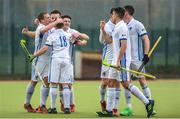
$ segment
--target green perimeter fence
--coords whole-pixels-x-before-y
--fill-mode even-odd
[[[177,77],[179,76],[180,62],[180,31],[178,30],[162,29],[164,30],[152,30],[149,34],[151,41],[151,46],[152,46],[161,34],[162,38],[157,48],[150,59],[150,63],[148,64],[147,69],[151,72],[156,74],[158,71],[158,76],[161,77]],[[31,53],[34,49],[34,40],[22,35],[21,32],[22,27],[16,26],[12,24],[10,28],[6,28],[7,32],[9,30],[11,35],[8,36],[4,35],[0,35],[1,42],[0,47],[0,54],[1,52],[0,61],[0,75],[29,75],[30,73],[30,64],[27,60],[19,44],[20,39],[23,38],[27,40],[27,46]],[[86,33],[90,36],[90,40],[87,46],[83,47],[76,47],[76,50],[84,51],[97,52],[101,53],[102,49],[103,46],[99,43],[99,29],[87,29],[83,28],[79,25],[76,29],[82,32]],[[29,29],[33,30],[36,28],[31,28]]]

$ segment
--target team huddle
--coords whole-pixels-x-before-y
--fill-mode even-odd
[[[24,108],[29,112],[50,113],[55,114],[57,113],[56,104],[56,100],[58,94],[60,97],[61,109],[65,114],[68,114],[75,111],[75,107],[73,89],[72,85],[74,81],[73,60],[73,50],[75,45],[81,46],[86,45],[89,38],[89,36],[83,33],[81,33],[74,29],[70,29],[71,23],[71,17],[68,15],[61,16],[61,13],[57,10],[53,10],[50,15],[46,12],[40,13],[35,21],[34,21],[37,26],[36,31],[29,31],[27,27],[22,29],[22,33],[30,37],[35,39],[35,50],[33,55],[27,56],[32,63],[32,68],[31,81],[27,87]],[[35,87],[39,79],[38,72],[42,77],[42,81],[44,85],[41,86],[40,93],[40,105],[38,108],[34,109],[31,104],[31,98],[34,92]],[[49,109],[46,108],[46,103],[49,92],[50,94],[51,105]],[[59,87],[59,95],[58,93],[58,86]]]
[[[57,113],[56,104],[56,99],[59,94],[60,97],[61,111],[67,114],[75,111],[75,106],[73,90],[74,74],[73,67],[73,50],[75,45],[83,46],[87,44],[87,40],[89,39],[89,36],[74,29],[71,29],[71,17],[68,15],[61,16],[61,14],[58,10],[54,10],[49,14],[45,12],[40,13],[37,18],[34,22],[37,26],[36,31],[31,31],[26,27],[22,29],[22,33],[34,39],[35,39],[35,50],[33,55],[29,55],[29,59],[32,63],[32,67],[31,80],[27,87],[24,108],[29,112],[50,113],[55,114]],[[120,82],[125,90],[125,96],[127,107],[119,113],[122,116],[129,116],[134,115],[131,102],[131,94],[138,98],[145,106],[147,113],[147,118],[157,113],[153,109],[154,105],[154,101],[151,97],[151,93],[146,81],[145,77],[139,75],[135,77],[139,79],[139,82],[143,90],[143,92],[137,87],[133,85],[131,80],[134,76],[129,73],[130,72],[116,70],[121,67],[128,69],[138,70],[143,61],[146,65],[148,63],[149,59],[148,55],[150,47],[150,42],[144,25],[140,22],[134,19],[133,15],[135,10],[134,10],[133,6],[128,5],[123,8],[121,7],[112,8],[110,12],[110,17],[108,22],[100,21],[100,34],[99,38],[100,42],[104,44],[103,53],[103,60],[107,60],[108,64],[113,64],[116,68],[112,68],[102,65],[101,72],[101,76],[102,80],[100,88],[100,102],[102,111],[96,113],[101,117],[106,117],[119,116],[118,110],[119,106],[120,98]],[[34,92],[34,90],[39,79],[38,73],[42,76],[42,80],[43,84],[40,90],[40,104],[38,108],[33,108],[31,104],[31,98]],[[50,103],[51,105],[49,109],[46,108],[46,103],[49,93],[50,95]],[[105,99],[106,89],[107,91],[107,99]],[[144,67],[142,72],[146,72],[145,71]]]
[[[99,38],[100,42],[104,44],[103,53],[103,60],[106,60],[110,64],[114,65],[117,68],[112,68],[102,65],[101,72],[101,76],[102,80],[99,91],[100,95],[100,102],[102,111],[96,113],[101,117],[106,117],[119,116],[118,110],[119,106],[120,98],[120,82],[124,88],[125,96],[127,107],[119,113],[122,116],[129,116],[134,115],[131,102],[131,93],[136,97],[141,101],[142,101],[145,106],[147,113],[147,117],[157,114],[156,113],[153,108],[154,106],[154,101],[151,97],[151,93],[146,81],[145,77],[140,75],[136,76],[142,88],[143,93],[139,88],[132,84],[131,80],[134,76],[125,71],[120,71],[116,69],[123,67],[127,69],[138,70],[142,63],[148,64],[149,59],[148,55],[150,47],[150,42],[145,28],[143,24],[135,19],[134,19],[133,15],[135,10],[132,5],[128,5],[123,7],[112,8],[110,12],[110,17],[108,22],[100,21],[100,34]],[[105,99],[106,89],[107,91],[107,99]],[[142,72],[145,72],[145,69],[143,68]]]

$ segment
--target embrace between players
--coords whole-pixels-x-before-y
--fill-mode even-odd
[[[89,39],[88,35],[81,33],[76,30],[70,28],[71,24],[71,17],[67,15],[61,16],[61,14],[58,10],[54,10],[49,14],[45,12],[40,13],[35,21],[34,21],[37,26],[36,31],[29,31],[27,27],[22,29],[22,33],[34,39],[35,39],[35,50],[33,55],[29,55],[29,59],[35,66],[38,70],[43,79],[44,85],[41,86],[40,93],[40,104],[38,108],[34,109],[31,105],[31,98],[34,92],[35,87],[39,79],[37,72],[34,67],[32,67],[31,80],[27,87],[24,108],[29,112],[50,113],[55,114],[57,113],[56,106],[56,99],[58,94],[61,98],[60,100],[61,106],[61,110],[66,114],[68,114],[75,111],[74,97],[72,84],[74,80],[73,61],[73,47],[76,45],[82,46],[87,44],[87,40]],[[50,99],[51,105],[49,109],[46,108],[46,103],[48,95],[50,91]],[[59,95],[58,92],[58,85],[59,87]]]
[[[149,59],[148,55],[150,47],[150,42],[145,28],[143,24],[135,19],[134,19],[133,15],[135,11],[132,5],[128,5],[123,7],[125,8],[120,7],[112,8],[110,12],[110,17],[108,22],[100,21],[100,34],[99,38],[100,42],[104,44],[103,53],[103,60],[107,60],[108,64],[112,64],[118,68],[122,66],[128,69],[138,70],[143,61],[146,65],[148,63]],[[99,91],[100,95],[100,101],[102,112],[97,112],[98,116],[102,117],[106,117],[119,116],[118,110],[119,106],[120,98],[120,82],[125,90],[125,97],[127,106],[128,107],[121,111],[120,116],[129,116],[133,115],[133,111],[131,101],[131,94],[138,98],[145,106],[147,113],[147,118],[157,113],[153,109],[154,105],[154,101],[151,97],[151,93],[144,76],[139,76],[137,77],[143,91],[142,93],[139,88],[132,84],[131,77],[129,72],[121,71],[116,70],[118,69],[108,67],[102,65],[101,72],[101,76],[102,80]],[[105,100],[106,89],[107,91],[107,99]],[[145,69],[142,70],[145,72]]]

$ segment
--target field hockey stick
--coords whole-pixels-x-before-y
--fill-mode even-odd
[[[28,48],[27,50],[25,43],[26,45],[26,41],[23,39],[20,40],[20,45],[28,58],[29,54],[30,56],[30,54],[28,50]],[[34,63],[32,63],[32,65],[34,68],[38,76],[41,81],[43,86],[46,87],[46,86],[42,77],[39,72],[38,68],[36,67]]]
[[[160,36],[159,36],[154,45],[148,54],[149,59],[155,49],[159,43],[162,37]],[[142,63],[138,70],[136,71],[141,72],[144,66],[145,66],[145,62],[142,62]]]
[[[148,74],[147,74],[133,70],[127,69],[123,67],[118,68],[115,66],[107,63],[107,60],[104,59],[102,62],[103,65],[109,67],[114,68],[120,71],[122,70],[128,72],[138,75],[142,75],[153,79],[156,79],[156,77],[152,75]]]

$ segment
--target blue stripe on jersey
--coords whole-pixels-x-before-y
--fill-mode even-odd
[[[138,56],[140,62],[140,35],[138,33]]]
[[[74,49],[75,45],[72,43],[70,43],[69,50],[69,54],[71,58],[71,62],[73,65],[74,57]]]
[[[51,47],[52,47],[52,45],[46,44],[44,45]]]
[[[122,39],[118,39],[121,40],[127,40],[127,38],[120,38]]]
[[[103,57],[101,58],[105,59],[105,56],[107,52],[107,43],[105,43],[103,50]]]
[[[147,35],[147,33],[142,34],[140,35],[141,37],[145,35]]]
[[[126,53],[125,53],[122,58],[121,62],[121,66],[125,68],[126,68]],[[121,71],[121,77],[123,81],[127,80],[127,72],[125,71]]]

